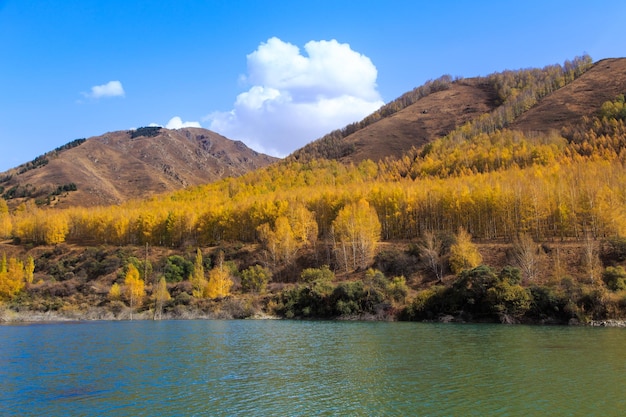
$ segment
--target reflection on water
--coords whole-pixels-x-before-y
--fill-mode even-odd
[[[622,352],[626,341],[625,329],[436,324],[281,321],[147,321],[44,324],[0,327],[0,415],[21,416],[59,415],[140,416],[209,415],[284,416],[335,415],[379,416],[428,415],[432,416],[537,415],[622,415],[626,405],[622,391],[626,378],[626,361]]]

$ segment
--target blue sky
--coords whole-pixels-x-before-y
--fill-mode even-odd
[[[219,1],[181,0],[177,1],[91,0],[0,0],[0,172],[32,159],[71,140],[153,124],[174,127],[190,125],[213,129],[232,139],[239,139],[258,150],[283,156],[331,130],[361,119],[383,103],[443,74],[470,77],[511,69],[549,66],[588,52],[594,60],[626,56],[623,32],[626,3],[614,1],[528,1],[520,2],[319,0],[311,1]]]

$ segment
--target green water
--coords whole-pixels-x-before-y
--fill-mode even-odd
[[[549,327],[444,324],[277,321],[140,321],[43,324],[0,326],[0,416],[332,416],[336,415],[357,416],[626,416],[626,330],[610,328]]]

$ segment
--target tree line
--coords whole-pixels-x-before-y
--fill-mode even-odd
[[[462,226],[478,239],[512,239],[520,233],[530,233],[536,239],[583,239],[587,233],[597,238],[626,234],[624,176],[626,129],[622,120],[603,117],[587,121],[584,127],[564,132],[570,139],[557,134],[529,137],[517,132],[503,130],[481,135],[453,146],[448,138],[436,141],[427,149],[394,161],[365,161],[355,166],[345,166],[335,161],[285,162],[235,178],[143,201],[130,202],[121,206],[43,210],[31,204],[24,204],[11,213],[0,206],[0,234],[26,243],[55,244],[66,240],[98,244],[149,244],[159,246],[210,245],[225,241],[260,242],[270,247],[273,241],[285,241],[285,230],[294,234],[293,247],[275,259],[284,258],[301,244],[313,245],[317,239],[336,243],[337,219],[341,210],[364,199],[379,219],[382,240],[414,239],[434,231],[454,232]]]

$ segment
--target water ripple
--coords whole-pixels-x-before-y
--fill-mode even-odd
[[[176,321],[168,322],[105,322],[74,325],[0,326],[0,409],[4,415],[191,416],[393,416],[416,415],[440,416],[529,415],[620,415],[626,404],[620,389],[626,381],[626,365],[620,348],[626,344],[626,333],[621,329],[550,328],[515,326],[415,324],[411,323],[295,322],[286,321]]]

